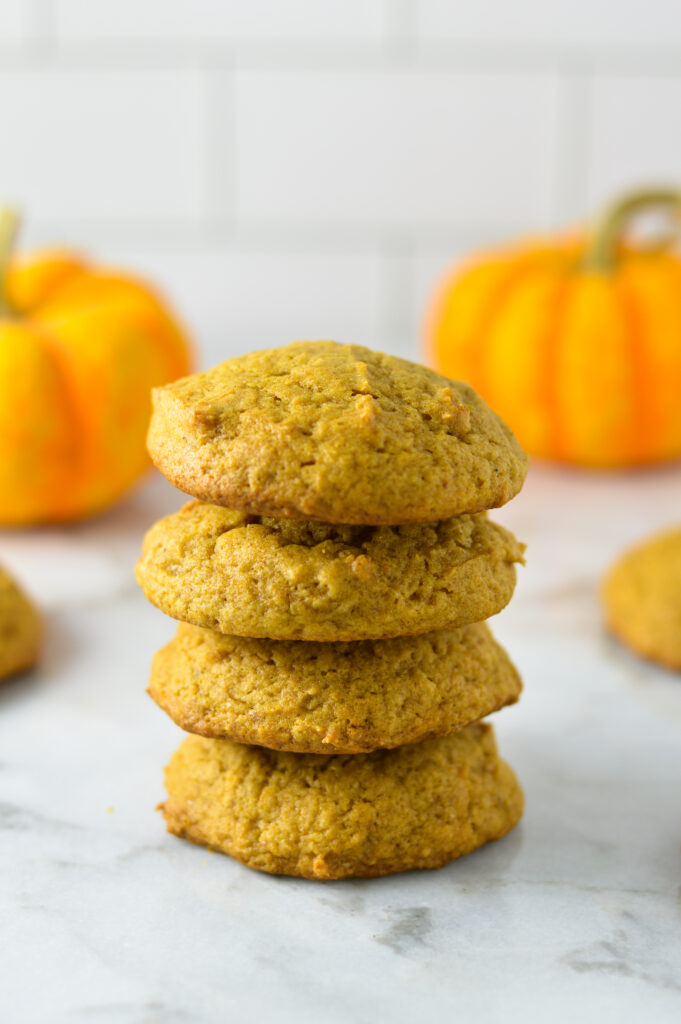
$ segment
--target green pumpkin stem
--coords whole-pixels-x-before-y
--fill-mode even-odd
[[[14,313],[7,295],[7,272],[19,226],[19,215],[14,209],[7,207],[0,207],[0,317],[9,317]]]
[[[636,214],[658,208],[666,209],[681,222],[681,191],[660,188],[647,190],[627,195],[607,208],[596,221],[588,237],[581,267],[586,271],[597,273],[609,273],[616,267],[619,243],[631,217]],[[663,240],[668,245],[677,236],[677,232]]]

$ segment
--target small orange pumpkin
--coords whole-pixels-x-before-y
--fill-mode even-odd
[[[681,455],[681,259],[665,245],[650,248],[621,241],[631,215],[657,207],[681,216],[681,193],[661,190],[632,195],[615,204],[586,236],[533,242],[488,254],[448,277],[433,302],[426,330],[429,360],[442,374],[467,380],[512,427],[522,445],[532,454],[594,467],[620,467],[671,459]]]
[[[9,262],[9,255],[16,228],[16,216],[4,210],[0,215],[0,525],[18,525],[73,520],[107,508],[131,487],[148,465],[145,437],[150,415],[150,390],[189,371],[188,338],[159,299],[144,284],[127,277],[93,268],[72,255],[56,251]]]

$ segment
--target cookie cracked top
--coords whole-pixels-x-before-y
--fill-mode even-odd
[[[174,485],[196,498],[251,513],[335,523],[388,525],[427,522],[501,506],[520,490],[527,470],[527,457],[509,429],[467,384],[452,381],[423,366],[361,347],[326,341],[307,341],[229,359],[212,369],[155,389],[148,445],[154,463]]]
[[[350,641],[411,635],[483,621],[501,610],[510,601],[516,581],[515,563],[522,562],[524,548],[511,533],[482,515],[456,517],[430,524],[409,524],[396,527],[322,524],[316,522],[255,516],[194,500],[178,512],[157,522],[147,533],[135,573],[149,601],[174,618],[230,635],[288,640],[323,641]]]

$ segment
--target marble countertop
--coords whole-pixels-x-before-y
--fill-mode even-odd
[[[173,625],[143,600],[131,573],[144,528],[183,499],[155,478],[115,512],[79,528],[0,534],[0,557],[19,574],[45,607],[50,625],[42,668],[0,688],[0,1019],[8,1024],[77,1022],[199,1024],[216,1021],[345,1024],[453,1019],[488,1021],[679,1021],[681,1011],[681,678],[636,660],[602,632],[596,589],[602,570],[624,544],[681,517],[681,468],[605,477],[536,466],[521,496],[496,516],[528,543],[528,562],[511,605],[493,624],[524,675],[526,689],[520,704],[495,716],[502,754],[515,766],[527,793],[524,823],[509,837],[443,869],[370,881],[315,883],[264,876],[166,835],[155,805],[163,797],[162,768],[182,735],[144,693],[151,653],[171,636]]]

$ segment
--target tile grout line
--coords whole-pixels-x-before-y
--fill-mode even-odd
[[[60,37],[53,0],[29,0],[27,7],[27,36],[24,44],[1,43],[2,61],[1,71],[53,71],[67,73],[72,70],[160,71],[213,70],[247,70],[270,72],[293,70],[303,73],[325,72],[400,71],[490,75],[547,74],[559,64],[563,73],[577,74],[587,61],[606,74],[654,77],[681,75],[681,45],[675,44],[665,48],[568,44],[552,42],[525,44],[480,41],[419,41],[414,27],[415,15],[413,0],[399,0],[387,19],[383,39],[367,42],[317,40],[313,41],[237,40],[198,37],[190,41],[162,41],[134,38],[111,41],[102,37],[74,41]]]
[[[32,232],[35,242],[66,232],[74,233],[74,227],[87,235],[94,234],[105,244],[145,248],[159,247],[176,251],[230,247],[254,251],[280,251],[291,248],[296,252],[354,252],[377,248],[387,251],[420,245],[438,248],[449,242],[454,234],[465,244],[486,244],[490,237],[523,233],[527,225],[523,222],[468,223],[453,221],[436,227],[421,223],[387,232],[384,225],[363,221],[346,228],[339,225],[320,225],[313,221],[289,221],[264,223],[240,222],[235,226],[230,220],[217,216],[207,216],[197,229],[191,219],[180,221],[127,221],[65,220],[41,219],[39,229]]]

